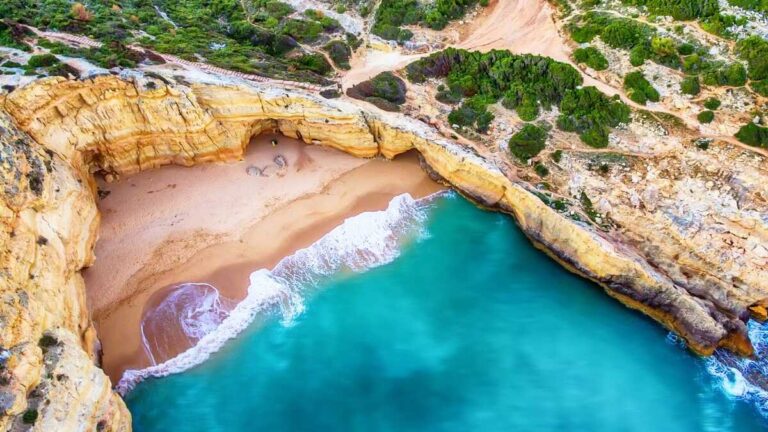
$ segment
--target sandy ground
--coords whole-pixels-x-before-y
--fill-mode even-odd
[[[552,17],[553,11],[551,6],[545,0],[494,0],[488,7],[488,12],[480,16],[467,31],[468,36],[459,43],[458,47],[470,50],[487,51],[494,49],[507,49],[516,53],[530,53],[548,56],[560,61],[569,61],[568,51],[559,35],[554,21]]]
[[[416,197],[425,196],[442,188],[427,177],[420,168],[415,154],[406,154],[392,161],[358,159],[335,150],[311,146],[280,136],[277,148],[270,145],[271,136],[259,136],[251,145],[243,162],[232,164],[214,164],[191,167],[167,167],[134,175],[114,184],[102,184],[101,188],[111,193],[99,203],[103,215],[95,265],[84,272],[88,297],[102,344],[104,369],[116,383],[124,369],[148,366],[149,361],[141,346],[140,323],[145,307],[157,292],[172,285],[185,282],[206,282],[215,286],[227,297],[240,300],[245,296],[249,274],[259,268],[272,268],[281,258],[313,243],[348,217],[361,212],[384,209],[394,196],[407,192]],[[252,166],[265,168],[263,176],[251,176],[245,171]],[[279,169],[273,160],[277,154],[283,155],[289,165]]]

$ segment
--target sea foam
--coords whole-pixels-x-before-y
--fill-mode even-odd
[[[258,315],[278,312],[286,324],[304,309],[303,297],[307,289],[315,287],[326,277],[343,272],[359,272],[388,263],[396,258],[405,242],[425,235],[424,226],[428,211],[437,194],[415,201],[409,194],[402,194],[392,199],[386,210],[363,213],[349,218],[313,244],[281,260],[273,270],[261,269],[251,273],[247,296],[227,313],[223,309],[220,297],[207,289],[201,290],[200,286],[211,286],[204,284],[184,284],[197,287],[195,296],[189,296],[190,292],[183,292],[174,300],[173,305],[161,310],[163,315],[180,309],[175,300],[185,296],[196,299],[194,304],[178,318],[187,336],[197,340],[193,347],[166,361],[140,370],[126,370],[115,389],[123,396],[147,377],[160,377],[182,372],[202,363],[250,325]],[[194,316],[202,317],[205,323],[194,323]],[[223,312],[225,316],[216,322],[218,314]],[[213,321],[216,325],[213,329],[210,325]]]
[[[741,399],[754,404],[763,416],[768,417],[768,323],[764,324],[752,321],[748,325],[748,333],[755,349],[755,359],[743,358],[723,349],[717,350],[713,356],[708,357],[705,361],[708,372],[716,378],[715,383],[727,396],[737,399]]]

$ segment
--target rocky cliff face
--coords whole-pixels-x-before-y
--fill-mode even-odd
[[[36,430],[129,430],[130,419],[121,400],[110,391],[107,379],[94,364],[95,338],[86,310],[80,269],[91,264],[98,220],[91,172],[99,170],[113,177],[171,163],[187,165],[210,161],[224,161],[240,159],[252,135],[273,130],[309,143],[334,147],[360,157],[393,156],[411,149],[418,150],[433,173],[482,205],[510,213],[534,242],[569,268],[599,283],[608,293],[630,307],[640,310],[682,336],[696,353],[708,354],[721,345],[746,356],[753,351],[743,326],[750,313],[764,318],[768,287],[768,269],[754,266],[761,250],[741,244],[717,244],[718,250],[696,250],[707,244],[663,221],[664,215],[652,208],[616,205],[615,216],[630,230],[610,231],[570,218],[552,208],[528,183],[509,174],[493,155],[440,136],[432,127],[402,115],[371,111],[350,102],[327,100],[297,91],[258,85],[158,76],[103,76],[83,81],[48,78],[11,92],[2,103],[7,114],[0,114],[3,194],[0,203],[2,226],[0,328],[3,362],[0,404],[9,416],[0,417],[0,426],[22,425],[22,414],[31,408],[39,414]],[[767,220],[735,210],[705,221],[710,232],[742,225],[758,246],[768,241]],[[767,184],[762,160],[749,170],[756,184]],[[682,189],[687,178],[671,176],[667,181]],[[767,198],[750,190],[747,199]]]

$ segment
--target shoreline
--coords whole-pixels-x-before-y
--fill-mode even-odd
[[[197,229],[176,231],[178,224],[164,228],[173,235],[167,235],[151,249],[142,243],[143,250],[136,250],[137,242],[119,243],[113,241],[108,253],[100,252],[95,265],[85,274],[89,300],[100,295],[103,287],[93,282],[114,274],[109,264],[119,263],[127,247],[132,254],[144,253],[150,263],[156,259],[158,266],[132,273],[116,291],[114,282],[108,289],[113,295],[111,302],[100,301],[101,308],[94,308],[93,317],[103,349],[102,367],[115,384],[125,370],[151,366],[143,347],[141,336],[141,321],[148,304],[158,303],[157,293],[179,283],[208,283],[217,288],[222,296],[240,302],[246,295],[250,273],[261,268],[271,269],[284,257],[315,242],[350,216],[369,211],[383,210],[395,196],[406,192],[418,199],[445,188],[431,180],[421,168],[416,154],[410,153],[389,161],[379,159],[361,160],[331,149],[312,147],[296,141],[299,151],[295,156],[300,161],[308,152],[310,160],[303,162],[305,172],[289,172],[285,176],[289,181],[302,183],[314,167],[320,171],[330,170],[328,175],[310,178],[305,193],[262,200],[261,211],[250,217],[238,218],[238,223],[225,225],[229,232]],[[205,184],[196,184],[196,195],[238,193],[237,184],[230,190],[206,190],[213,187],[210,176],[217,173],[207,173]],[[131,193],[142,192],[149,195],[156,190],[140,182],[142,174],[122,180],[131,186]],[[117,212],[144,212],[150,209],[129,200],[120,200]],[[185,173],[174,180],[182,186],[174,187],[170,191],[182,189],[189,176]],[[110,232],[113,221],[105,218],[101,234]],[[281,152],[291,140],[278,135]],[[230,170],[231,165],[208,166],[208,170]],[[201,210],[193,207],[207,204],[208,200],[202,200],[187,209],[191,211]],[[271,139],[273,135],[257,136],[257,140]],[[336,163],[343,168],[327,166],[325,162]],[[139,224],[131,228],[140,230],[146,226]],[[246,163],[250,157],[252,144],[246,157]],[[162,173],[166,168],[147,173]],[[258,197],[270,191],[260,190]],[[99,243],[109,243],[109,237]],[[199,246],[190,252],[189,246]]]

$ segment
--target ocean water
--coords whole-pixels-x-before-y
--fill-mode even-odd
[[[332,266],[336,271],[310,281],[311,289],[290,291],[301,298],[301,308],[287,315],[279,306],[265,318],[263,314],[201,364],[178,374],[141,381],[126,395],[136,431],[449,431],[768,431],[768,423],[753,403],[728,395],[721,380],[708,371],[708,363],[685,350],[658,325],[606,296],[600,288],[571,274],[531,246],[509,217],[479,210],[454,194],[436,199],[425,212],[422,229],[407,242],[397,238],[398,253],[386,255],[377,267]]]

